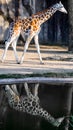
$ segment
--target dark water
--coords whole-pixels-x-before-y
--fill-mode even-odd
[[[65,121],[63,122],[59,128],[57,128],[52,125],[43,119],[38,117],[29,115],[25,113],[16,111],[10,108],[8,104],[7,106],[7,110],[4,115],[3,115],[1,111],[4,107],[4,111],[5,109],[5,105],[7,102],[7,100],[5,101],[6,103],[3,103],[3,108],[1,109],[1,106],[0,107],[1,110],[0,110],[0,130],[65,130]],[[40,102],[42,107],[50,113],[53,117],[58,117],[56,118],[60,117],[64,116],[64,115],[66,112],[65,106],[66,102],[66,98],[65,93],[66,95],[66,91],[67,85],[66,87],[62,86],[54,86],[46,85],[46,88],[45,85],[42,85],[39,89],[39,97],[41,102]],[[73,127],[69,127],[69,130],[73,130]],[[72,112],[73,114],[73,110],[72,108]],[[1,116],[2,115],[2,118]]]
[[[29,126],[29,123],[27,126],[23,126],[21,123],[21,125],[17,124],[15,125],[12,123],[10,123],[0,127],[0,130],[65,130],[64,125],[62,125],[58,128],[52,126],[49,124],[48,126],[48,123],[47,123],[43,121],[42,121],[39,128],[37,127],[39,126],[34,125],[36,126],[31,125],[33,126]],[[73,130],[73,128],[70,128],[69,126],[69,130]],[[17,125],[17,126],[16,127],[16,125]]]
[[[39,127],[37,123],[34,124],[34,126],[31,122],[31,126],[28,122],[26,126],[25,121],[24,123],[23,125],[20,121],[20,124],[19,124],[15,122],[16,123],[12,122],[7,123],[0,127],[0,130],[64,130],[64,125],[63,124],[58,128],[54,127],[45,121],[42,120],[40,123]]]
[[[27,114],[16,112],[15,113],[13,112],[11,113],[9,113],[6,118],[7,119],[2,120],[3,122],[3,124],[0,124],[0,130],[65,130],[65,121],[63,121],[63,122],[58,128],[53,126],[54,125],[52,125],[45,120],[38,117],[32,116]],[[69,127],[69,130],[73,130],[73,128],[71,127]]]

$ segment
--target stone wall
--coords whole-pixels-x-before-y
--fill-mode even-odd
[[[9,25],[9,23],[13,20],[14,20],[19,17],[23,17],[22,18],[26,16],[32,15],[32,14],[43,10],[47,8],[55,3],[59,1],[59,0],[56,1],[46,0],[41,1],[41,0],[39,2],[36,0],[18,0],[20,1],[16,0],[0,0],[0,41],[4,41],[6,37],[7,32]],[[47,43],[48,45],[50,44],[54,45],[54,43],[57,44],[55,43],[61,44],[59,43],[63,44],[66,44],[67,46],[68,42],[68,32],[69,34],[68,29],[69,29],[68,26],[69,26],[68,19],[68,15],[62,14],[64,13],[57,12],[53,17],[46,22],[41,26],[41,31],[39,35],[39,39],[40,43]],[[68,8],[67,3],[67,1],[62,0],[62,2],[66,8],[66,9]]]
[[[7,32],[9,27],[9,23],[10,23],[17,18],[16,16],[18,15],[18,19],[20,16],[22,18],[28,16],[29,16],[29,14],[25,7],[23,5],[21,0],[17,1],[17,2],[19,3],[15,3],[16,1],[14,0],[0,0],[0,39],[1,43],[3,41],[5,41]],[[19,14],[16,14],[17,8],[18,10],[18,12]],[[19,4],[19,7],[15,7],[18,6],[14,4]]]

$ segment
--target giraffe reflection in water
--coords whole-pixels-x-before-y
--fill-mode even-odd
[[[9,102],[10,107],[18,111],[24,112],[34,116],[37,116],[43,118],[54,126],[59,127],[62,122],[64,119],[64,117],[56,119],[50,115],[47,111],[42,108],[40,104],[40,100],[38,96],[38,90],[39,84],[35,84],[34,94],[32,94],[29,88],[27,83],[25,81],[24,86],[26,94],[26,96],[20,96],[20,95],[17,89],[16,85],[10,87],[9,85],[5,85],[4,88],[6,95],[8,99],[8,104]]]

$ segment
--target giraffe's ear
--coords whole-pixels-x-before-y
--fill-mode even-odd
[[[60,4],[62,4],[61,0],[59,3]]]

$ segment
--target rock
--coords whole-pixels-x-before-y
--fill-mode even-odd
[[[14,1],[10,0],[5,1],[7,0],[3,0],[1,1],[0,2],[0,40],[1,42],[6,40],[7,35],[9,27],[9,23],[11,23],[10,19],[13,20],[15,20],[15,14],[16,8],[15,10],[15,5]],[[18,18],[22,18],[28,16],[29,16],[29,14],[26,10],[22,3],[22,1],[19,1],[19,6],[18,10],[19,14],[18,13]]]
[[[0,41],[4,41],[6,37],[8,26],[9,28],[9,22],[4,20],[4,18],[1,14],[0,16]]]

